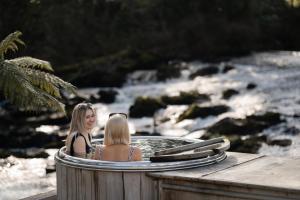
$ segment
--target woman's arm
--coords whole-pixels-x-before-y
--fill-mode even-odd
[[[96,145],[95,153],[93,154],[92,159],[99,160],[100,160],[100,156],[101,158],[100,153],[101,149],[100,151],[101,146],[100,145]]]
[[[78,157],[86,158],[86,146],[85,141],[83,137],[77,137],[75,140],[73,145],[74,155]]]

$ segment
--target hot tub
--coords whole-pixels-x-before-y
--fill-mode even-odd
[[[149,159],[151,152],[180,145],[198,142],[201,140],[169,137],[153,136],[132,137],[132,145],[141,147],[142,149],[144,160],[137,162],[114,162],[94,160],[79,158],[67,155],[65,152],[65,147],[61,148],[55,156],[57,176],[57,199],[61,200],[70,199],[74,200],[79,199],[106,199],[129,199],[127,200],[135,199],[152,200],[158,199],[157,181],[146,176],[146,173],[150,171],[166,171],[192,168],[209,165],[222,161],[226,158],[225,152],[216,153],[215,155],[204,158],[190,160],[170,162],[150,162]],[[97,144],[102,143],[102,140],[93,140],[92,144]]]

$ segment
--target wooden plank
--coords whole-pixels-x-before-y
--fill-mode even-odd
[[[186,145],[184,145],[177,147],[167,149],[155,152],[154,155],[156,156],[170,154],[180,153],[180,152],[192,150],[196,148],[202,147],[208,145],[214,144],[216,143],[220,143],[224,141],[224,138],[222,137],[218,137],[220,138],[216,138],[208,140],[195,143]]]
[[[212,150],[209,150],[201,152],[196,152],[196,153],[192,151],[191,152],[187,152],[183,154],[175,154],[165,155],[150,157],[150,161],[153,162],[165,162],[174,161],[187,160],[199,158],[203,158],[205,157],[214,155],[216,153]]]
[[[164,189],[162,192],[161,197],[162,195],[162,200],[193,200],[191,199],[200,200],[251,200],[249,199],[255,200],[259,200],[257,199],[250,198],[236,197],[228,197],[228,196],[212,194],[200,193],[193,192],[180,190]],[[266,198],[265,200],[267,200]]]
[[[217,149],[215,148],[221,147],[222,143],[219,143],[215,144],[209,145],[202,147],[201,147],[194,149],[194,152],[200,152],[208,150]]]
[[[123,173],[121,172],[108,172],[100,171],[98,172],[97,173],[97,181],[98,179],[97,186],[97,199],[113,200],[116,199],[124,199],[124,188]]]
[[[68,167],[66,168],[67,176],[67,199],[70,200],[75,200],[76,198],[77,191],[76,190],[76,172],[74,168]]]
[[[82,176],[82,171],[84,170],[80,169],[77,169],[76,172],[76,181],[77,199],[81,200],[85,200],[84,189],[84,184],[82,178],[83,174]]]
[[[56,163],[56,181],[57,185],[56,188],[57,188],[59,192],[57,192],[57,198],[58,200],[62,199],[62,193],[60,191],[62,187],[62,180],[61,176],[62,178],[62,174],[61,165],[58,163]]]
[[[96,199],[95,190],[94,173],[93,171],[87,170],[82,170],[81,175],[82,173],[81,182],[81,187],[83,188],[84,194],[84,199],[87,200],[94,200]]]
[[[216,197],[222,199],[236,199],[251,200],[249,199],[258,200],[283,200],[281,199],[290,200],[294,200],[299,199],[299,192],[297,196],[293,196],[289,193],[278,192],[277,190],[267,190],[269,189],[258,190],[251,187],[246,187],[243,185],[232,186],[218,181],[212,183],[200,182],[183,181],[169,180],[163,180],[161,185],[163,193],[168,190],[175,192],[180,192],[175,196],[180,199],[183,199],[181,195],[185,192],[191,194],[193,192],[195,199],[201,199],[205,197],[203,196],[213,199]]]
[[[203,158],[209,156],[222,152],[230,148],[230,143],[228,139],[223,139],[224,143],[220,143],[219,142],[220,146],[211,150],[207,150],[199,152],[191,151],[187,151],[177,154],[161,155],[150,157],[150,161],[155,162],[163,162],[174,161],[187,160],[199,158]]]
[[[100,171],[95,172],[97,177],[97,178],[96,199],[101,200],[106,200],[107,198],[106,192],[107,188],[106,179],[107,179],[106,174],[107,176],[106,172]]]
[[[124,199],[127,200],[142,200],[141,197],[141,177],[141,173],[124,172],[123,174],[124,182]]]
[[[217,172],[204,177],[208,181],[225,181],[235,185],[236,184],[240,185],[244,184],[249,185],[254,188],[277,188],[276,191],[292,191],[294,190],[300,192],[300,160],[295,159],[291,158],[277,157],[272,157],[266,156],[261,158],[254,161],[241,164],[223,171]]]
[[[61,173],[61,177],[57,177],[57,178],[61,178],[61,188],[57,188],[57,190],[59,193],[59,200],[66,200],[67,198],[67,187],[68,183],[67,178],[67,167],[61,164],[60,163]]]
[[[150,177],[146,176],[145,172],[143,173],[141,173],[141,199],[144,200],[158,200],[158,181]]]
[[[255,154],[250,154],[231,152],[226,152],[227,158],[223,161],[219,163],[212,165],[190,169],[161,172],[148,172],[147,175],[148,176],[156,178],[176,179],[183,180],[199,181],[199,180],[202,176],[206,176],[210,174],[213,174],[220,171],[236,166],[240,164],[249,162],[250,161],[264,157],[263,155]]]

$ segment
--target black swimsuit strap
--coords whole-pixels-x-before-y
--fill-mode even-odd
[[[88,144],[85,137],[80,133],[76,133],[73,137],[71,142],[70,149],[70,155],[73,156],[74,156],[74,150],[73,146],[76,139],[76,138],[80,136],[84,138],[86,146],[86,153],[90,153],[91,149],[91,148]],[[91,141],[91,137],[89,133],[88,136],[90,143]]]

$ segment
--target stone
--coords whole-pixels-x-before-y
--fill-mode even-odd
[[[196,104],[193,104],[179,116],[177,122],[179,122],[185,119],[193,119],[199,117],[204,118],[210,116],[215,116],[223,113],[229,111],[230,108],[227,106],[223,105],[219,105],[207,107],[200,107]]]
[[[233,96],[239,94],[239,92],[233,89],[229,89],[224,91],[222,97],[223,95],[223,99],[229,99]]]
[[[137,97],[133,105],[129,107],[129,116],[134,118],[145,117],[153,117],[154,113],[158,110],[162,108],[166,108],[166,105],[159,99],[148,97]]]
[[[218,73],[219,72],[219,68],[215,66],[209,66],[198,70],[194,73],[190,75],[191,80],[192,79],[198,76],[210,76]]]

